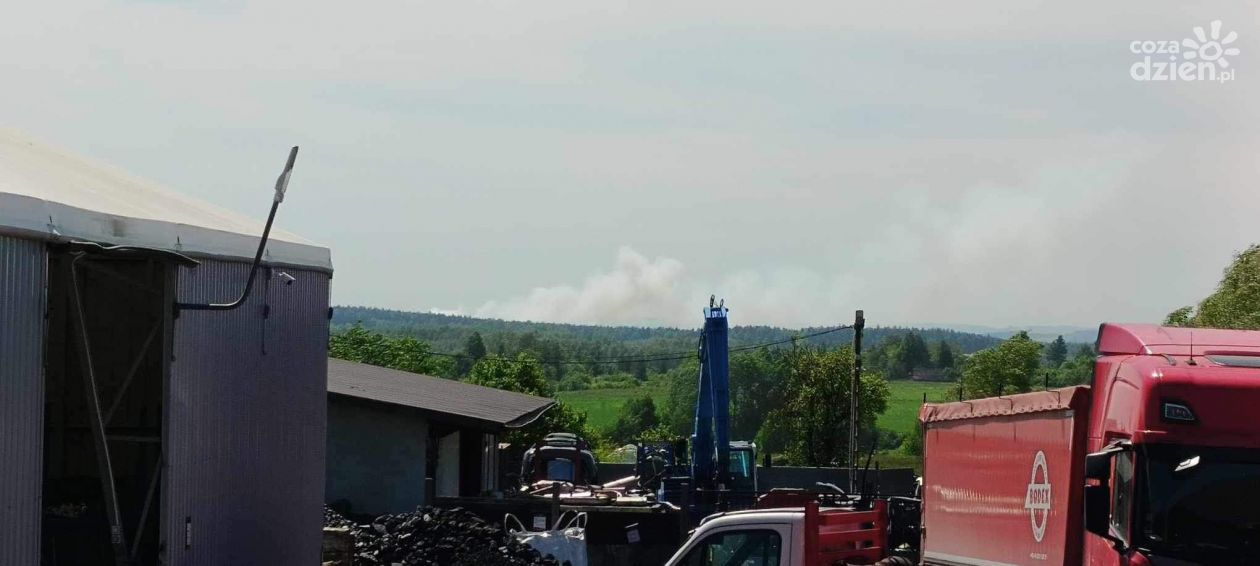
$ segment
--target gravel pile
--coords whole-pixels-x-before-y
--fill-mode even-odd
[[[355,537],[354,566],[394,565],[392,564],[431,566],[561,566],[553,558],[540,556],[535,550],[510,538],[499,528],[488,524],[477,516],[460,508],[446,509],[422,507],[411,513],[378,516],[370,525],[357,525],[325,507],[324,526],[349,528]]]

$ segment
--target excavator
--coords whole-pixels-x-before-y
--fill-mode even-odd
[[[658,501],[667,501],[688,509],[696,517],[702,517],[719,509],[752,507],[758,490],[756,468],[756,444],[750,441],[732,441],[729,437],[729,387],[728,308],[711,296],[709,305],[704,311],[704,324],[698,348],[700,367],[692,433],[688,442],[653,442],[640,444],[637,449],[636,474],[633,481],[619,480],[599,486],[594,459],[587,441],[571,433],[553,433],[527,451],[522,462],[521,478],[523,485],[530,486],[556,481],[582,486],[607,487],[633,486],[635,491],[654,492]]]

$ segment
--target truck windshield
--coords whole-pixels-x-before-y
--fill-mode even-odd
[[[1139,546],[1148,547],[1154,555],[1199,560],[1209,559],[1237,564],[1257,564],[1255,557],[1260,553],[1260,451],[1179,446],[1145,445],[1143,491],[1138,528],[1141,534]]]

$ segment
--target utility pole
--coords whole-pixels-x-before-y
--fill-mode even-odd
[[[854,355],[853,374],[851,380],[849,462],[849,494],[858,493],[856,474],[858,454],[858,414],[859,404],[858,400],[860,380],[862,369],[862,335],[864,327],[864,314],[863,310],[857,310],[855,316],[853,342]]]

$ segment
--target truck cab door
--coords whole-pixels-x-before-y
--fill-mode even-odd
[[[704,534],[701,538],[694,539],[670,562],[668,566],[791,566],[791,552],[794,542],[791,526],[784,524],[761,524],[733,526]]]

